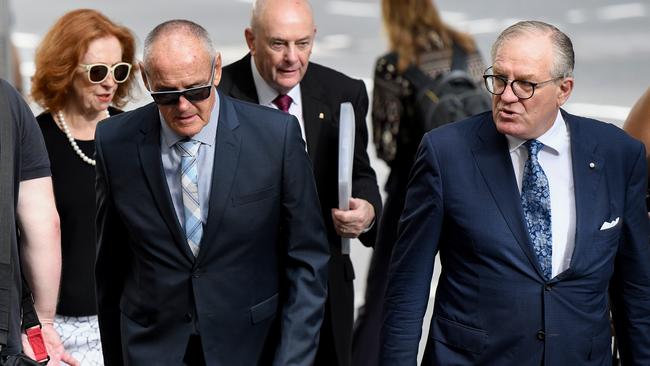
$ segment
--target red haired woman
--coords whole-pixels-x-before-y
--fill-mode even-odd
[[[120,111],[111,106],[122,107],[130,96],[134,78],[132,67],[134,62],[135,40],[128,28],[115,24],[96,10],[80,9],[64,14],[47,33],[37,50],[35,59],[36,71],[32,81],[32,97],[46,110],[37,119],[43,134],[50,158],[55,197],[61,221],[63,267],[59,302],[55,319],[41,319],[45,322],[54,322],[64,341],[65,348],[84,365],[103,365],[97,318],[94,279],[95,243],[94,134],[97,123]]]

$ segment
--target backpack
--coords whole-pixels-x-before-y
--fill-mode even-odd
[[[480,86],[476,84],[467,71],[467,55],[461,47],[454,44],[453,50],[451,71],[438,75],[435,79],[428,76],[416,65],[412,65],[405,71],[404,76],[411,84],[413,88],[412,96],[414,120],[418,122],[423,133],[445,124],[463,119],[470,116],[487,111],[491,109],[491,99],[488,93]]]

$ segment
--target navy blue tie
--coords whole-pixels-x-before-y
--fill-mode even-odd
[[[528,150],[529,156],[525,164],[522,182],[521,199],[524,215],[528,230],[532,241],[535,254],[538,260],[543,273],[547,280],[551,279],[552,271],[552,242],[551,219],[551,210],[550,193],[548,180],[538,160],[538,153],[544,145],[536,140],[528,140],[525,144]]]

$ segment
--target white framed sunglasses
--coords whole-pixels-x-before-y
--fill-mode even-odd
[[[79,66],[85,68],[89,82],[96,84],[104,82],[111,73],[116,83],[123,83],[128,79],[132,66],[130,63],[124,62],[120,62],[111,66],[103,63],[83,64],[79,64]]]

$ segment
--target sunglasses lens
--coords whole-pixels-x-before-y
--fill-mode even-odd
[[[185,91],[183,94],[184,97],[190,101],[199,101],[207,99],[210,95],[211,94],[212,85],[207,86],[195,89]]]
[[[116,82],[121,83],[125,81],[126,81],[129,76],[130,72],[130,68],[128,64],[120,64],[116,65],[113,71],[113,75]]]
[[[196,102],[201,101],[207,99],[211,95],[212,85],[207,85],[207,86],[181,91],[158,92],[150,93],[155,103],[159,105],[172,105],[178,103],[179,99],[181,95],[186,99],[191,102]]]
[[[178,101],[181,94],[182,93],[176,92],[169,92],[167,93],[152,93],[151,95],[155,103],[159,105],[169,105],[176,104]]]
[[[108,66],[104,65],[93,65],[90,69],[88,73],[89,80],[94,83],[99,83],[103,81],[106,77],[108,74],[109,70]]]

